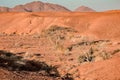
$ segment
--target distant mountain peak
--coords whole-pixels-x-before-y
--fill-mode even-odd
[[[95,10],[93,10],[93,9],[83,5],[81,6],[76,9],[75,10],[75,11],[84,12],[95,12]]]
[[[30,2],[22,5],[16,5],[15,7],[11,8],[10,7],[8,11],[7,8],[0,7],[0,12],[40,12],[47,11],[45,12],[50,11],[58,12],[61,11],[70,11],[70,10],[60,5],[56,4],[49,3],[45,3],[40,1],[32,1],[34,2]]]

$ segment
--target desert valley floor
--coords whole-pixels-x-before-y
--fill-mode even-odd
[[[35,12],[30,13],[24,12],[17,13],[17,12],[0,13],[0,69],[0,80],[120,80],[120,11],[115,10],[117,11],[95,12],[91,12],[87,13],[83,12],[84,13],[74,12],[43,12],[39,13]]]

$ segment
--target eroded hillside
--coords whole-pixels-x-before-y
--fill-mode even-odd
[[[41,33],[41,31],[50,27],[50,26],[57,25],[65,27],[71,27],[78,31],[80,34],[94,37],[95,38],[106,39],[110,39],[119,40],[120,38],[119,39],[120,33],[119,35],[120,29],[119,30],[120,22],[119,24],[120,18],[120,13],[119,11],[115,11],[113,12],[100,12],[86,13],[68,12],[62,13],[64,12],[55,12],[57,13],[51,12],[33,13],[0,13],[0,33],[2,34],[6,33],[7,34],[28,34]]]

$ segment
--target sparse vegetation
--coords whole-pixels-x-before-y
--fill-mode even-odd
[[[52,26],[46,30],[43,31],[42,34],[43,35],[48,38],[49,41],[53,44],[56,49],[63,50],[64,48],[64,42],[67,38],[69,36],[67,36],[69,33],[76,32],[75,30],[69,27],[63,27],[55,25],[53,26]]]
[[[62,80],[74,80],[71,74],[68,73],[66,74],[62,77]]]
[[[101,60],[105,60],[111,58],[112,56],[113,55],[105,51],[99,52],[100,51],[96,52],[92,49],[94,48],[90,48],[88,52],[82,54],[78,57],[78,61],[81,63],[88,62],[92,62]],[[99,59],[98,60],[98,58],[99,58]]]
[[[118,49],[114,50],[111,54],[113,55],[119,52],[120,52],[120,49]]]
[[[80,55],[78,59],[80,63],[89,62],[95,61],[94,60],[95,56],[94,55],[93,49],[91,47],[90,50],[86,53]]]
[[[109,59],[112,55],[111,54],[104,51],[100,53],[100,57],[101,56],[103,60]]]
[[[68,51],[72,51],[73,48],[77,46],[85,46],[98,45],[105,42],[109,42],[109,40],[99,40],[95,41],[83,41],[73,44],[68,47],[67,46]]]
[[[9,48],[10,49],[5,49],[13,52],[9,53],[11,52],[1,51],[0,54],[0,68],[12,72],[17,72],[15,73],[19,74],[18,72],[22,73],[26,72],[29,73],[42,74],[42,76],[49,76],[59,78],[63,80],[68,80],[79,79],[77,80],[81,79],[80,69],[79,71],[78,69],[80,65],[81,68],[81,64],[85,65],[87,65],[83,63],[92,63],[94,62],[106,60],[112,58],[113,55],[120,52],[120,50],[117,46],[117,49],[112,49],[108,47],[111,46],[113,47],[112,42],[108,40],[90,40],[89,38],[81,36],[80,34],[76,33],[77,32],[73,29],[69,27],[53,26],[50,27],[42,32],[42,34],[34,34],[28,35],[28,34],[24,36],[18,35],[12,35],[14,36],[7,35],[7,37],[1,36],[1,44],[7,41],[7,38],[10,43],[8,44]],[[21,50],[23,50],[17,53],[17,49]],[[18,39],[15,41],[10,41],[14,39]],[[15,53],[15,54],[12,53],[16,52]],[[53,66],[50,65],[55,65]],[[11,47],[12,45],[12,49]]]

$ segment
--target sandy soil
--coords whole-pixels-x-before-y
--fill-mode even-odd
[[[36,72],[23,72],[9,71],[9,69],[4,69],[4,68],[0,66],[0,79],[3,80],[22,80],[20,79],[29,80],[60,80],[69,80],[71,79],[60,78],[68,74],[70,74],[74,80],[120,80],[120,61],[119,63],[120,57],[120,44],[119,40],[120,40],[119,34],[120,36],[119,30],[120,22],[119,24],[120,18],[119,20],[120,12],[118,11],[110,11],[112,12],[107,11],[109,12],[89,13],[73,13],[69,12],[63,13],[54,13],[50,12],[38,13],[0,13],[0,50],[11,52],[13,54],[20,56],[24,59],[37,61],[41,62],[41,61],[46,63],[47,65],[51,65],[57,67],[58,73],[59,71],[60,76],[56,78],[49,76],[44,76]]]
[[[94,41],[87,38],[87,40],[77,36],[72,38],[68,40],[67,39],[59,42],[62,44],[54,44],[54,40],[53,42],[51,38],[49,41],[48,37],[44,36],[36,35],[36,34],[34,35],[26,35],[22,36],[18,35],[12,35],[0,36],[0,49],[6,51],[8,51],[21,56],[25,58],[25,59],[41,61],[45,62],[49,65],[56,66],[61,76],[63,76],[68,73],[72,75],[72,77],[76,80],[107,80],[119,80],[120,78],[119,74],[120,74],[119,68],[120,64],[119,66],[120,52],[119,54],[120,48],[120,44],[119,42],[115,42],[103,40],[94,40]],[[84,57],[82,58],[78,58],[83,55],[84,53],[86,57],[86,53],[94,59],[90,60],[88,58],[84,59]],[[13,73],[6,71],[7,73],[11,73],[9,74],[5,74],[3,75],[8,76],[10,75],[14,76]],[[26,78],[24,79],[33,80],[37,78],[39,79],[37,75],[36,78],[30,79]],[[91,53],[91,48],[93,52],[93,58],[91,54]],[[15,80],[17,80],[12,77],[9,78],[13,79],[12,78]],[[22,73],[18,75],[23,75]],[[39,76],[41,80],[42,80],[40,76]],[[75,42],[73,41],[76,40]],[[2,76],[1,79],[3,78]]]

